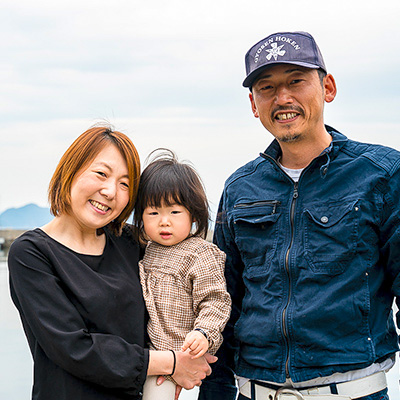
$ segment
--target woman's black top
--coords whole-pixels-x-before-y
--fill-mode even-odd
[[[29,231],[18,238],[11,246],[8,259],[10,274],[11,296],[20,314],[34,362],[34,381],[32,400],[89,400],[140,399],[148,365],[148,350],[145,350],[145,307],[138,272],[139,247],[126,226],[121,237],[117,237],[105,229],[106,244],[103,254],[99,256],[86,255],[77,253],[51,238],[40,229]]]

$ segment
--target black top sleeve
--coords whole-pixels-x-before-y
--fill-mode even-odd
[[[19,311],[34,361],[34,389],[37,393],[37,399],[116,399],[135,398],[139,395],[146,377],[148,362],[148,351],[144,349],[145,341],[145,310],[137,268],[139,249],[131,236],[125,231],[121,237],[116,237],[106,232],[107,243],[102,256],[92,256],[79,254],[55,241],[37,228],[24,234],[13,243],[9,253],[10,286],[12,298]]]

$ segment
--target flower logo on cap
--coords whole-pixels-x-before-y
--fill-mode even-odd
[[[278,46],[277,43],[272,43],[271,46],[273,48],[265,50],[269,53],[266,57],[269,62],[273,56],[275,61],[276,61],[278,56],[283,56],[286,52],[285,50],[281,50],[284,45],[282,45]]]

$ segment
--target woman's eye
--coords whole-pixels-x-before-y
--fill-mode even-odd
[[[96,171],[97,174],[103,177],[106,177],[106,174],[104,172],[100,171]]]
[[[129,184],[124,182],[122,182],[121,185],[127,189],[129,189]]]

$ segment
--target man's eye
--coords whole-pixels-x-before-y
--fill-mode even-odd
[[[299,83],[303,81],[302,79],[295,79],[291,81],[291,84],[295,84]]]

